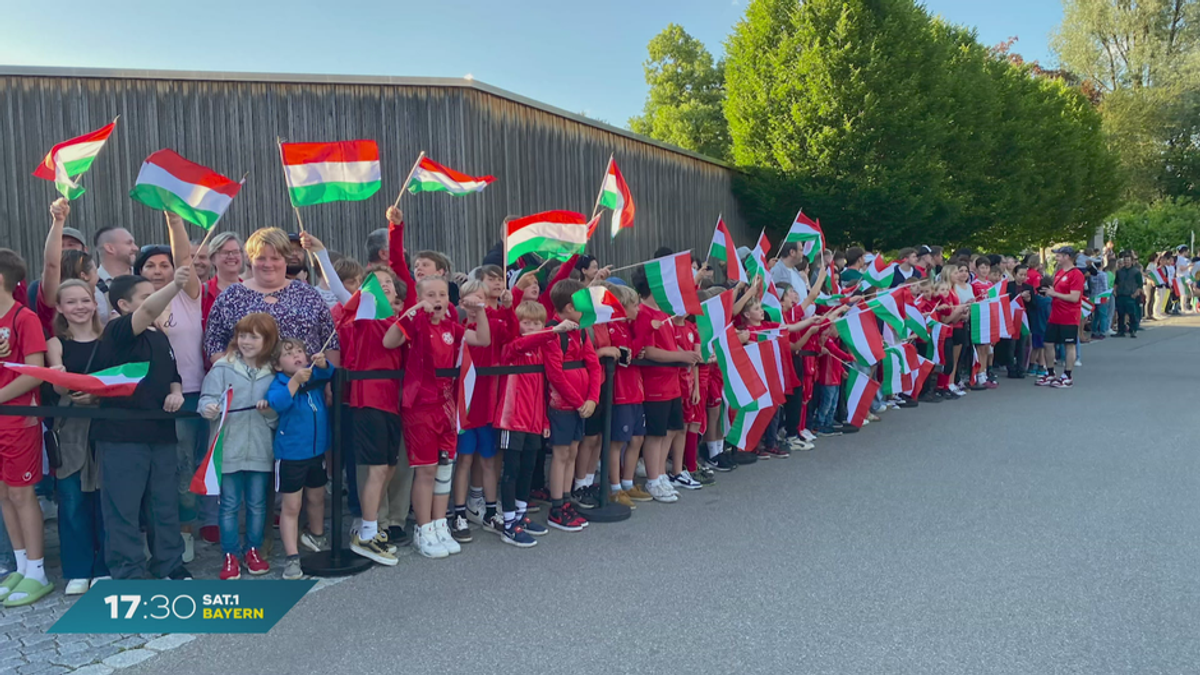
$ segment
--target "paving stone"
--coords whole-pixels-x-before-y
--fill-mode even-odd
[[[52,644],[50,645],[39,645],[33,649],[26,651],[23,655],[26,660],[31,663],[48,663],[51,657],[58,655]]]
[[[98,660],[95,654],[89,646],[88,651],[66,654],[62,654],[50,658],[48,662],[58,665],[73,669],[93,663]]]
[[[105,659],[103,663],[114,668],[126,668],[146,660],[156,655],[158,653],[153,651],[144,649],[131,649],[119,653]]]
[[[189,634],[170,634],[155,639],[145,644],[145,648],[162,651],[174,649],[195,639],[193,635]]]
[[[69,672],[66,668],[43,662],[38,662],[18,667],[16,672],[20,675],[62,675]]]
[[[97,647],[113,643],[125,637],[121,635],[111,634],[101,634],[97,635],[92,635],[87,637],[87,641],[92,647]]]
[[[14,672],[18,666],[27,664],[27,662],[24,658],[17,656],[0,658],[0,673],[5,672]]]
[[[71,635],[60,635],[57,644],[57,650],[64,655],[77,653],[93,648],[86,639],[80,639],[79,636]],[[61,638],[71,638],[66,641]]]
[[[102,664],[94,664],[83,667],[77,670],[73,671],[71,675],[111,675],[114,671],[113,667]]]
[[[137,635],[132,635],[117,642],[112,645],[120,649],[132,649],[140,647],[145,644],[147,640]]]
[[[21,643],[26,647],[33,647],[46,642],[52,641],[56,638],[56,634],[40,633],[29,635],[21,638]]]

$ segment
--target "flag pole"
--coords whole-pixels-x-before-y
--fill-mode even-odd
[[[281,168],[284,174],[285,182],[289,190],[289,201],[291,201],[290,191],[291,187],[290,181],[286,169],[286,164],[284,160],[282,145],[282,138],[277,136],[277,143],[280,152]],[[300,232],[304,234],[305,230],[300,213],[297,206],[293,203],[292,207],[298,222]]]
[[[426,155],[426,152],[422,150],[412,168],[406,178],[393,205],[394,208],[398,208],[400,202],[402,197],[409,185],[413,175]]]
[[[602,178],[601,185],[596,200],[592,216],[589,220],[594,219],[599,212],[601,207],[600,204],[602,198],[607,175],[608,173],[608,169],[612,164],[615,155],[616,154],[610,154],[610,158],[609,162],[606,166],[605,172]]]
[[[643,261],[634,264],[621,267],[611,270],[610,274],[631,269],[644,265],[652,261]]]

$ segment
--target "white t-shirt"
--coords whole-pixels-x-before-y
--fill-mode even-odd
[[[205,373],[204,366],[202,313],[200,296],[193,300],[185,291],[180,291],[172,300],[161,321],[162,328],[168,339],[175,357],[176,367],[180,376],[183,393],[197,393],[201,391]]]

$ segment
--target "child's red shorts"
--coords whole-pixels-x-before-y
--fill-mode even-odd
[[[410,467],[437,465],[440,451],[446,451],[452,461],[456,456],[457,439],[456,406],[452,400],[439,405],[425,405],[412,408],[402,408],[401,415],[405,445]]]
[[[0,481],[10,487],[23,487],[37,484],[42,478],[42,426],[38,422],[31,426],[0,429]],[[10,418],[23,420],[27,418]]]

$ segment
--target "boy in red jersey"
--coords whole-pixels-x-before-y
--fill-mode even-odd
[[[632,508],[635,502],[652,500],[651,495],[633,482],[637,463],[645,437],[644,392],[640,367],[631,363],[646,345],[647,332],[637,327],[639,300],[636,292],[627,286],[605,285],[621,302],[627,317],[626,321],[598,324],[594,329],[598,356],[607,356],[617,359],[613,388],[613,407],[610,434],[610,473],[609,477],[611,500]],[[626,447],[622,466],[622,447]]]
[[[989,291],[993,285],[990,280],[991,264],[990,259],[986,256],[978,256],[973,262],[976,278],[970,283],[976,302],[986,299]],[[992,347],[990,343],[975,345],[976,353],[980,368],[978,373],[972,378],[970,386],[972,390],[981,390],[990,388],[988,379],[986,375],[990,362]]]
[[[384,346],[391,349],[407,344],[405,376],[401,392],[401,416],[407,454],[415,475],[412,493],[412,505],[418,529],[413,538],[418,551],[428,558],[443,558],[462,549],[451,535],[444,515],[448,504],[457,442],[457,392],[453,376],[445,376],[447,369],[453,370],[464,342],[469,346],[484,347],[490,344],[489,325],[481,304],[470,302],[462,304],[477,327],[470,331],[446,314],[450,308],[448,283],[440,277],[424,277],[417,285],[419,302],[400,316],[384,336]],[[434,515],[444,516],[435,521]]]
[[[547,523],[551,526],[566,531],[576,532],[585,528],[588,522],[576,512],[572,503],[563,499],[575,475],[575,460],[584,432],[584,420],[594,414],[600,393],[601,374],[595,350],[584,331],[575,330],[582,315],[573,305],[572,295],[585,287],[581,282],[568,279],[557,282],[550,290],[550,299],[561,323],[569,323],[572,327],[561,334],[559,352],[549,348],[545,353],[545,368],[550,387],[549,402],[550,441],[552,448],[552,464],[550,472],[551,513]],[[563,370],[563,363],[582,360],[586,367]]]
[[[545,374],[540,372],[500,375],[495,416],[500,448],[504,451],[504,464],[500,486],[504,523],[500,536],[504,543],[524,548],[536,545],[534,537],[544,535],[547,529],[526,516],[537,455],[542,449],[542,439],[549,436],[550,429],[545,402]],[[526,301],[517,306],[515,313],[521,336],[506,343],[502,351],[500,363],[506,366],[544,365],[546,353],[555,352],[561,358],[560,335],[573,327],[569,322],[560,323],[553,331],[545,331],[546,310],[538,302]]]
[[[677,435],[672,444],[670,453],[674,474],[668,474],[668,479],[673,487],[692,490],[702,488],[704,483],[699,480],[697,460],[699,439],[705,417],[698,370],[700,350],[698,329],[693,322],[685,321],[683,317],[672,317],[672,326],[680,349],[692,350],[698,355],[697,363],[686,368],[679,368],[680,386],[685,427],[684,434]],[[712,483],[711,477],[707,482]]]

